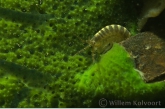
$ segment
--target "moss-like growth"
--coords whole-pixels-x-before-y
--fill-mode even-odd
[[[134,62],[129,55],[124,49],[124,48],[117,44],[114,44],[113,48],[105,54],[101,56],[101,60],[97,63],[89,67],[90,68],[81,75],[77,74],[75,78],[81,78],[80,81],[75,84],[75,86],[77,89],[77,91],[81,93],[84,98],[86,98],[84,102],[88,101],[88,105],[96,107],[100,105],[99,103],[99,99],[105,98],[110,101],[114,101],[118,100],[123,101],[127,101],[131,102],[131,104],[123,105],[117,104],[109,106],[109,102],[105,107],[124,107],[137,107],[139,106],[132,102],[137,101],[142,101],[142,100],[150,102],[151,101],[159,101],[162,97],[162,99],[165,97],[163,93],[164,93],[165,89],[165,83],[163,82],[154,83],[150,84],[146,84],[143,80],[140,75],[137,71],[134,66]],[[161,106],[163,105],[141,105],[141,107],[144,107]],[[165,101],[161,101],[162,104]]]
[[[23,95],[26,95],[26,93],[27,95],[26,90],[27,92],[26,87],[24,87],[23,83],[22,83],[18,80],[19,79],[11,75],[5,74],[5,73],[1,68],[0,75],[1,75],[0,82],[0,97],[1,97],[0,101],[0,105],[1,109],[3,107],[17,107],[17,106],[21,100],[26,96]],[[25,93],[22,93],[23,92]]]
[[[93,0],[89,1],[85,0],[64,0],[60,1],[48,0],[43,1],[39,0],[36,1],[32,0],[26,0],[19,2],[15,0],[6,0],[1,2],[0,13],[1,17],[0,22],[0,65],[1,63],[0,69],[4,69],[0,73],[4,74],[6,77],[8,74],[11,80],[22,82],[23,86],[19,86],[19,83],[14,83],[14,87],[10,86],[11,81],[0,78],[0,81],[6,81],[1,85],[6,86],[4,90],[8,90],[8,87],[11,87],[10,93],[11,97],[2,97],[7,92],[3,91],[0,93],[0,97],[4,98],[5,100],[1,102],[1,107],[74,107],[93,106],[89,103],[92,99],[92,98],[82,103],[84,98],[80,95],[83,95],[80,89],[83,85],[77,86],[77,84],[82,83],[84,76],[81,76],[83,73],[92,63],[91,55],[86,54],[73,56],[74,54],[85,46],[83,42],[80,39],[86,40],[91,38],[99,30],[107,25],[114,24],[119,24],[128,27],[133,27],[126,24],[129,22],[135,25],[136,15],[136,10],[134,9],[135,3],[127,0]],[[95,95],[101,95],[101,91],[105,91],[99,86],[96,92],[94,88],[88,90],[84,84],[84,91],[95,91]],[[37,24],[36,18],[44,17],[41,15],[53,15],[53,18],[41,18],[42,23]],[[20,14],[19,19],[15,20],[16,17],[10,18],[11,14]],[[32,17],[26,17],[26,15],[35,15],[34,22],[30,19]],[[124,72],[131,72],[130,69],[125,69]],[[13,97],[17,92],[18,96]],[[130,13],[130,9],[133,9],[132,13]],[[84,97],[88,97],[86,93]],[[5,13],[5,11],[10,13]]]

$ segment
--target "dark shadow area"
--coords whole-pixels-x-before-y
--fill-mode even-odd
[[[165,39],[165,10],[158,16],[153,18],[149,18],[147,22],[141,32],[148,31],[152,32],[162,38]]]
[[[4,70],[5,72],[3,73],[7,74],[8,73],[17,77],[21,79],[26,83],[28,83],[29,86],[36,87],[41,87],[41,83],[43,87],[45,85],[46,85],[52,81],[52,76],[49,74],[38,71],[34,69],[30,69],[24,66],[19,65],[15,63],[5,61],[5,60],[0,59],[0,68]]]

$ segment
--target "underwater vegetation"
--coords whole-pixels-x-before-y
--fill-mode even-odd
[[[133,104],[133,100],[142,101],[140,100],[148,101],[150,100],[155,101],[159,101],[164,98],[165,83],[163,82],[150,83],[150,84],[144,82],[135,67],[135,64],[129,53],[119,44],[115,43],[111,49],[104,54],[99,55],[96,63],[92,62],[91,50],[86,50],[79,54],[75,55],[74,54],[88,45],[82,41],[91,39],[100,29],[108,25],[115,24],[121,25],[127,28],[130,32],[133,35],[137,34],[139,9],[142,7],[142,0],[60,0],[27,0],[6,0],[4,1],[0,1],[0,99],[0,107],[81,107],[100,107],[99,102],[100,99],[104,98],[108,100],[116,100],[131,101]],[[152,105],[135,105],[126,105],[126,107],[151,107]],[[106,107],[122,107],[122,105],[107,105]],[[165,101],[161,101],[162,105]],[[154,105],[156,107],[161,105]]]
[[[13,21],[16,22],[26,22],[30,24],[31,23],[36,23],[40,22],[42,23],[51,18],[51,15],[45,14],[28,13],[20,12],[21,11],[16,11],[9,9],[0,7],[0,16],[5,19],[8,20],[8,19]]]

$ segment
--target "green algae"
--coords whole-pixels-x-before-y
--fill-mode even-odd
[[[6,8],[0,7],[0,17],[6,19],[6,20],[10,19],[8,20],[13,20],[15,22],[26,22],[31,24],[32,23],[37,23],[35,24],[39,23],[42,23],[46,21],[51,18],[53,18],[53,16],[47,14],[43,14],[29,13],[22,12],[11,10]]]
[[[6,92],[2,91],[0,97],[5,99],[0,102],[0,107],[92,107],[98,96],[104,96],[108,86],[120,85],[121,82],[116,82],[112,84],[104,82],[110,79],[101,74],[102,78],[105,78],[103,83],[99,75],[95,75],[96,79],[91,76],[91,80],[89,77],[94,74],[87,70],[92,63],[90,51],[84,51],[84,54],[73,56],[74,54],[85,46],[80,38],[84,40],[89,39],[99,30],[103,27],[110,24],[119,24],[128,27],[129,31],[134,26],[136,28],[134,21],[136,20],[136,10],[132,11],[134,13],[130,13],[130,8],[134,7],[134,5],[130,5],[133,1],[111,0],[95,0],[89,1],[77,0],[79,1],[72,0],[68,1],[68,0],[59,1],[47,0],[43,1],[25,0],[20,2],[11,0],[1,1],[1,6],[14,14],[18,14],[23,15],[22,19],[27,16],[24,20],[19,22],[20,18],[14,17],[9,17],[8,14],[1,13],[4,18],[0,19],[0,70],[0,74],[4,76],[1,78],[2,86],[5,90],[9,90],[10,96],[4,97]],[[46,20],[44,24],[38,26],[34,30],[34,25],[29,24],[24,22],[29,22],[28,20],[31,15],[37,16],[31,22],[32,23],[36,21],[39,17],[43,17],[40,21]],[[119,72],[123,66],[124,60],[120,63],[115,63],[118,60],[111,60],[113,63],[111,66],[112,71]],[[138,78],[137,81],[131,80],[135,83],[142,80],[136,72],[132,69],[128,68],[128,66],[133,67],[132,64],[125,64],[128,65],[124,70],[127,74],[133,72],[134,76]],[[104,67],[102,62],[103,65],[96,64],[95,66],[99,68],[97,72],[103,72],[107,73],[109,71],[108,66]],[[119,93],[119,89],[124,90],[120,88],[110,91],[108,96]],[[117,78],[123,79],[128,76],[120,77],[118,74],[117,77],[112,72],[112,77]],[[126,58],[117,52],[116,57],[120,57],[121,60]],[[58,17],[53,19],[49,19],[49,15],[54,15]],[[128,90],[130,82],[128,80],[128,84],[124,84]],[[31,14],[34,10],[35,11],[41,14]],[[128,94],[124,95],[124,91],[122,95],[126,98]],[[91,81],[96,81],[90,86]],[[132,22],[131,26],[126,24]],[[21,13],[26,11],[26,15]],[[8,79],[4,79],[3,77],[8,77]],[[135,91],[131,89],[130,93]],[[107,88],[103,87],[104,83]],[[5,16],[9,18],[5,20]],[[14,22],[15,18],[18,22]],[[101,84],[101,87],[96,85]],[[125,8],[126,4],[129,6]],[[150,90],[155,89],[151,87]],[[47,15],[45,17],[41,15]],[[109,63],[108,59],[106,63]],[[88,80],[86,84],[85,80]]]
[[[159,99],[164,98],[165,85],[164,81],[150,84],[145,83],[135,68],[133,59],[130,56],[124,48],[117,44],[114,44],[113,48],[105,54],[101,56],[101,60],[97,63],[93,65],[90,66],[88,70],[85,71],[83,75],[76,74],[78,75],[74,76],[77,78],[81,78],[80,81],[75,84],[77,88],[77,91],[81,93],[82,95],[86,97],[86,100],[91,100],[92,105],[95,107],[96,105],[99,107],[98,102],[95,106],[95,102],[92,102],[93,101],[99,102],[99,99],[104,98],[108,100],[119,100],[128,101],[132,102],[136,100],[154,101],[155,100],[159,101],[161,100]],[[108,104],[107,107],[109,107]],[[132,106],[135,107],[137,106]]]

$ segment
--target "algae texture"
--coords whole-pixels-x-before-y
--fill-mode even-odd
[[[99,62],[95,64],[90,66],[82,75],[78,74],[75,75],[76,79],[81,77],[81,80],[75,84],[77,88],[78,92],[80,92],[82,96],[84,99],[83,103],[88,106],[90,103],[90,106],[95,107],[160,107],[164,106],[164,102],[163,97],[164,99],[165,83],[163,82],[158,82],[150,84],[146,84],[141,76],[138,71],[135,67],[133,58],[131,58],[130,54],[121,46],[118,44],[114,44],[112,49],[105,54],[101,56],[101,58]],[[149,102],[155,102],[152,104],[142,104],[142,101]],[[114,104],[111,102],[121,102],[119,103],[114,103]],[[158,103],[159,101],[160,103],[159,105]],[[157,101],[157,105],[156,104]]]
[[[109,75],[108,71],[111,71],[112,76],[105,77],[101,77],[107,82],[100,81],[99,75],[96,74],[92,77],[88,76],[93,73],[93,70],[87,70],[91,64],[93,66],[90,49],[81,54],[73,56],[78,51],[86,46],[82,40],[89,40],[98,31],[103,27],[110,24],[119,24],[125,26],[135,35],[137,15],[135,7],[137,1],[127,0],[93,0],[89,1],[85,0],[31,0],[6,0],[4,1],[0,1],[0,51],[0,94],[0,107],[78,107],[93,107],[98,98],[105,95],[105,91],[109,87],[115,87],[108,93],[108,97],[116,95],[121,91],[120,82],[112,83],[111,79],[114,78],[114,74],[120,77],[116,72],[121,71],[123,67],[119,68],[115,67],[117,62],[112,63],[111,67],[103,67],[98,71]],[[140,80],[139,75],[135,76],[135,73],[132,67],[132,62],[123,70],[132,74],[134,78],[139,78],[135,83]],[[127,99],[127,90],[129,90],[129,82],[125,82],[124,85],[125,89],[120,97],[123,96]],[[132,95],[138,93],[139,88],[130,86],[138,90],[131,90]],[[122,55],[117,53],[117,58],[122,60],[126,59]],[[93,65],[96,67],[104,66],[104,62],[100,61],[100,64]],[[156,88],[154,84],[150,89],[151,93]],[[133,81],[133,78],[128,77],[126,80]],[[111,62],[112,58],[107,59],[107,63]],[[90,81],[95,81],[90,87]],[[124,65],[118,62],[118,63],[119,67]],[[149,90],[147,87],[145,95]],[[87,75],[87,80],[85,78],[86,73]],[[131,8],[133,12],[129,12]],[[119,79],[125,79],[123,77]],[[87,81],[87,83],[83,82]]]

